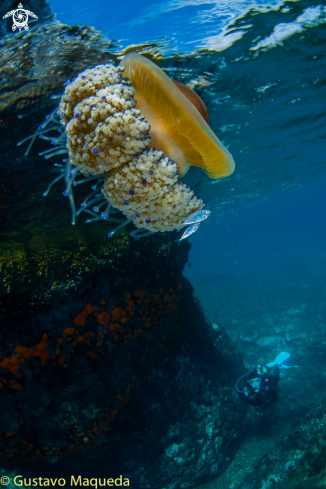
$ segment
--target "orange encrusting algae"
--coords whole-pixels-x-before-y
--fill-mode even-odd
[[[15,375],[13,379],[0,378],[0,389],[8,386],[15,395],[24,388],[24,381],[17,382],[15,378],[22,378],[28,362],[35,358],[40,358],[42,366],[56,364],[59,369],[69,369],[76,364],[74,358],[78,358],[82,361],[97,362],[107,362],[107,356],[133,346],[133,341],[142,346],[143,354],[149,363],[150,369],[173,347],[176,333],[179,329],[177,315],[179,309],[177,292],[183,288],[180,283],[164,291],[161,287],[152,297],[143,289],[138,289],[133,293],[126,294],[125,302],[113,307],[108,312],[104,308],[106,302],[103,298],[98,306],[87,303],[83,311],[78,313],[73,321],[74,326],[69,325],[63,328],[62,337],[49,339],[45,333],[35,346],[16,345],[14,354],[9,358],[2,359],[0,366],[10,374]],[[129,402],[131,393],[138,383],[138,375],[131,374],[129,380],[118,381],[119,373],[115,372],[110,381],[116,393],[115,398],[111,398],[110,404],[99,411],[98,418],[90,427],[82,421],[70,432],[71,443],[64,447],[53,446],[34,449],[33,444],[29,442],[25,433],[20,444],[16,446],[15,453],[28,460],[39,460],[50,455],[56,459],[63,458],[83,452],[86,445],[96,443],[96,439],[110,429],[110,425],[121,409]],[[12,450],[3,450],[0,454],[1,458],[12,458]],[[6,436],[11,439],[19,433],[19,428]],[[50,342],[54,354],[52,357],[47,350]],[[21,426],[24,424],[21,417]]]
[[[30,347],[20,345],[16,345],[15,350],[15,354],[8,358],[4,358],[0,363],[0,367],[11,372],[13,374],[18,377],[21,377],[21,374],[19,370],[19,365],[24,364],[27,359],[33,356],[36,357],[40,357],[42,366],[51,358],[46,350],[48,343],[47,341],[48,337],[45,333],[41,340],[37,345]]]

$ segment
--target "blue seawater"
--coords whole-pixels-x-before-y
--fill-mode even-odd
[[[324,399],[326,337],[326,2],[319,0],[175,0],[142,2],[138,0],[113,1],[93,0],[49,0],[49,5],[61,23],[93,26],[113,41],[112,51],[119,56],[133,50],[154,55],[168,75],[187,84],[197,92],[207,106],[211,128],[233,155],[236,165],[235,173],[225,179],[211,180],[199,168],[191,168],[184,180],[205,202],[212,214],[189,239],[191,247],[184,274],[190,281],[215,332],[223,325],[242,356],[248,370],[256,365],[273,361],[282,350],[291,353],[290,364],[299,366],[299,373],[284,378],[283,396],[272,414],[272,418],[264,417],[261,423],[251,413],[247,427],[249,433],[234,463],[221,478],[207,487],[226,489],[240,487],[238,476],[243,470],[243,477],[251,470],[253,461],[269,451],[284,436],[291,424],[311,407]],[[172,442],[167,455],[172,458],[183,446]]]

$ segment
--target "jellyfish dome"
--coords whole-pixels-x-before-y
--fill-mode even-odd
[[[235,167],[233,159],[229,152],[218,139],[208,125],[207,121],[208,117],[207,111],[202,101],[190,88],[178,82],[173,81],[158,67],[148,59],[136,53],[130,53],[123,58],[121,65],[125,67],[124,76],[130,79],[135,90],[136,107],[139,108],[151,126],[151,146],[160,149],[178,164],[179,173],[182,177],[188,170],[190,164],[204,169],[210,178],[216,179],[228,176],[233,172]]]

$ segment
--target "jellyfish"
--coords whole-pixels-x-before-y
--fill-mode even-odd
[[[223,178],[233,173],[235,165],[232,156],[215,135],[208,125],[208,113],[201,99],[187,86],[179,82],[173,82],[161,69],[148,59],[136,53],[130,53],[123,58],[121,65],[125,68],[123,76],[129,78],[136,92],[134,97],[141,112],[149,123],[151,127],[150,133],[151,141],[149,146],[162,150],[164,154],[177,163],[179,175],[184,176],[191,165],[203,168],[211,179]]]
[[[63,178],[66,184],[64,195],[69,198],[72,214],[72,225],[83,211],[89,215],[86,222],[109,221],[119,225],[107,235],[111,237],[123,227],[132,222],[137,229],[130,234],[136,239],[161,231],[180,230],[187,218],[204,207],[204,203],[181,179],[192,165],[203,168],[210,178],[220,178],[230,175],[235,168],[232,156],[210,129],[207,109],[199,97],[186,85],[172,80],[150,60],[136,53],[131,53],[123,58],[120,66],[100,65],[82,72],[72,82],[68,82],[59,105],[31,138],[27,154],[37,135],[52,142],[56,147],[41,154],[48,158],[62,153],[67,156],[62,165],[57,164],[60,175],[51,182],[44,195],[49,192],[53,184]],[[76,212],[73,190],[74,186],[91,182],[91,190],[82,203]],[[55,129],[60,136],[54,139],[45,134]],[[111,215],[118,210],[125,216],[121,219]]]

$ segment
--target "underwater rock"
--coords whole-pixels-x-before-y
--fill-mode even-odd
[[[240,340],[245,343],[254,344],[255,344],[257,340],[259,337],[258,329],[259,328],[255,329],[250,328],[250,329],[245,330],[240,333]]]
[[[264,336],[260,338],[257,341],[258,346],[262,349],[269,349],[272,347],[277,347],[282,342],[282,338],[278,336]]]
[[[234,383],[244,367],[222,326],[210,327],[193,296],[193,289],[181,274],[188,259],[189,243],[176,244],[174,233],[162,234],[136,241],[124,230],[113,241],[107,238],[108,224],[99,222],[89,226],[79,221],[75,226],[67,226],[70,212],[59,188],[45,200],[42,195],[53,165],[37,155],[44,143],[40,140],[28,158],[22,156],[15,143],[30,133],[30,126],[41,119],[37,114],[23,119],[5,117],[0,128],[2,187],[0,266],[0,317],[2,328],[0,347],[0,383],[2,402],[0,408],[0,452],[4,466],[24,467],[25,476],[35,460],[43,477],[75,473],[91,477],[96,473],[105,477],[123,474],[130,477],[133,487],[162,488],[161,484],[187,487],[219,475],[231,460],[239,439],[245,408],[235,396]]]
[[[24,475],[33,477],[33,462],[37,462],[39,477],[69,477],[73,472],[88,477],[115,477],[121,474],[130,478],[132,487],[188,487],[220,475],[232,458],[241,434],[245,408],[235,395],[234,384],[244,367],[222,326],[208,324],[188,282],[182,275],[190,246],[187,242],[176,245],[174,233],[170,233],[134,241],[126,231],[119,232],[113,241],[106,237],[112,224],[97,222],[90,226],[80,222],[68,227],[70,214],[59,184],[47,199],[42,196],[48,184],[49,174],[61,171],[37,154],[48,149],[43,140],[37,140],[27,158],[16,143],[30,135],[44,118],[44,111],[52,112],[56,104],[49,95],[62,93],[64,82],[89,66],[112,61],[114,56],[107,52],[111,43],[99,33],[87,27],[68,27],[52,21],[48,25],[36,25],[30,31],[1,39],[0,141],[2,186],[0,211],[1,233],[0,256],[0,319],[2,328],[0,347],[0,455],[3,467],[24,467]],[[77,186],[76,203],[80,205],[83,194]]]
[[[0,39],[0,69],[1,73],[0,90],[0,110],[1,114],[19,115],[44,110],[50,106],[50,96],[55,95],[61,95],[64,88],[64,82],[90,66],[111,61],[113,57],[108,50],[113,45],[103,34],[88,26],[71,26],[64,25],[57,21],[52,21],[45,24],[37,24],[27,32],[23,32],[6,36]]]
[[[317,489],[326,487],[326,402],[323,402],[308,413],[302,423],[290,433],[290,434],[284,441],[273,448],[270,453],[264,456],[258,461],[253,473],[247,476],[242,484],[235,487],[235,489],[256,489],[272,487],[275,489]]]
[[[121,473],[130,478],[133,487],[160,487],[171,484],[175,487],[188,487],[220,475],[232,457],[241,434],[245,408],[235,396],[234,384],[239,373],[245,368],[221,325],[213,327],[207,323],[199,305],[193,298],[193,290],[188,281],[182,277],[182,270],[187,260],[189,244],[180,246],[154,238],[149,249],[140,243],[117,238],[113,243],[121,248],[109,251],[106,266],[81,275],[80,284],[74,289],[60,289],[60,279],[56,285],[59,289],[49,297],[41,297],[41,292],[24,308],[17,295],[11,294],[11,302],[5,297],[7,326],[3,327],[0,350],[1,426],[0,457],[18,467],[25,462],[24,473],[29,471],[29,462],[37,461],[39,470],[49,477],[58,474],[78,473],[85,477],[92,477],[95,471],[98,477],[117,476]]]

